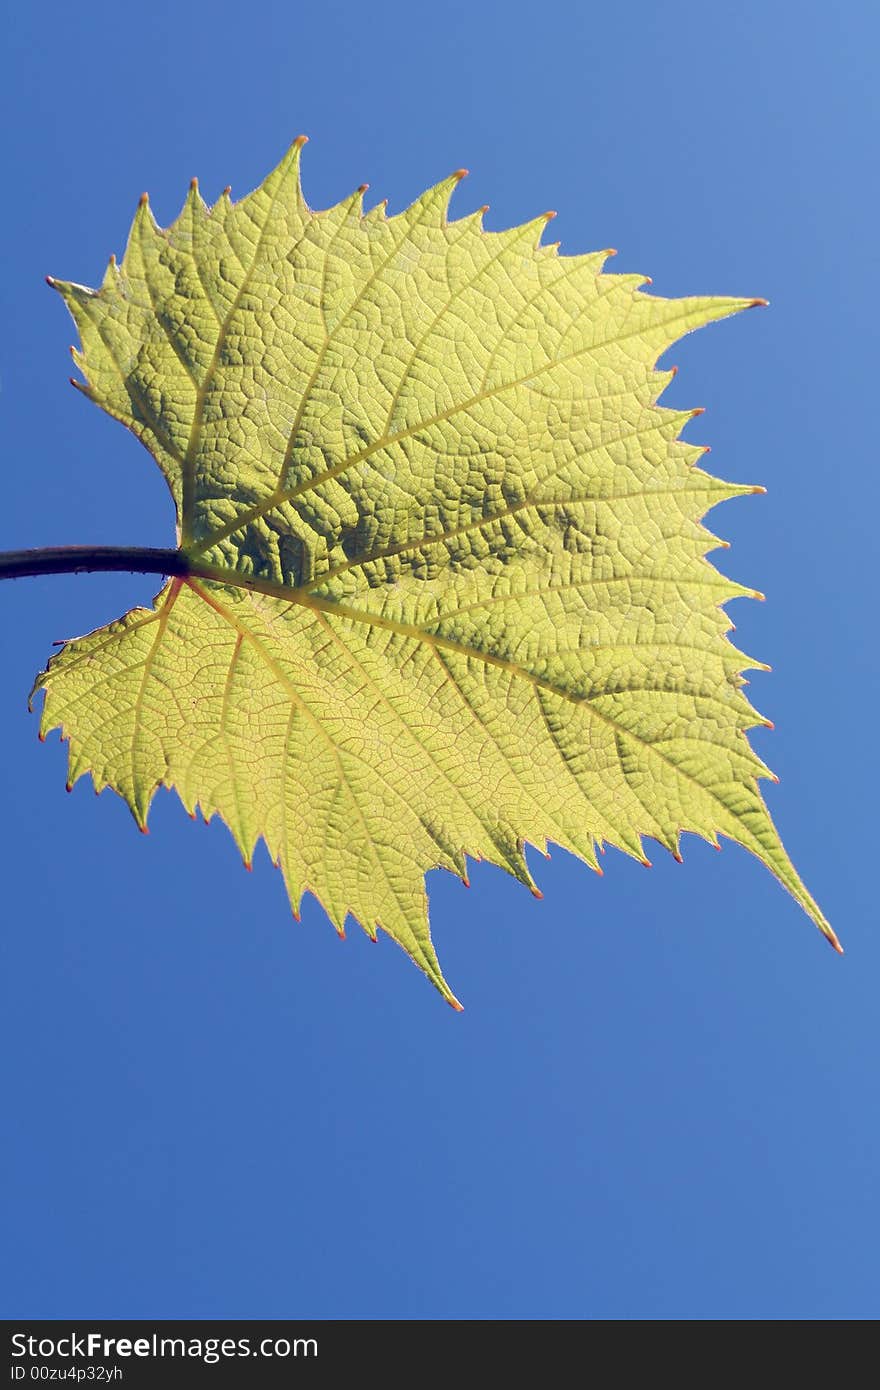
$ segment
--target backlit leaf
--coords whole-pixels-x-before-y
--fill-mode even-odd
[[[757,666],[729,644],[723,602],[751,592],[718,573],[704,557],[718,543],[700,521],[713,504],[757,489],[720,482],[697,466],[702,450],[678,439],[691,414],[656,406],[671,373],[654,370],[658,357],[683,334],[756,302],[721,298],[662,299],[646,293],[641,277],[603,273],[609,252],[564,257],[540,240],[550,214],[506,232],[484,232],[480,214],[448,220],[456,173],[397,216],[362,209],[362,191],[320,214],[305,206],[298,181],[301,140],[254,194],[207,209],[194,185],[178,220],[163,231],[142,199],[122,263],[111,262],[100,290],[55,281],[78,326],[86,394],[135,433],[155,457],[173,494],[189,575],[168,581],[153,606],[66,645],[36,682],[46,693],[41,730],[59,727],[70,744],[70,782],[85,773],[122,794],[143,827],[157,786],[175,787],[189,811],[222,816],[248,862],[260,837],[282,869],[294,907],[311,890],[341,932],[347,915],[396,939],[452,1003],[429,937],[424,871],[439,865],[465,876],[467,856],[501,865],[535,890],[523,846],[557,842],[594,867],[606,842],[642,860],[644,835],[678,855],[681,832],[730,837],[762,859],[833,942],[833,934],[789,862],[758,789],[769,773],[744,736],[761,719],[744,697],[742,670]]]

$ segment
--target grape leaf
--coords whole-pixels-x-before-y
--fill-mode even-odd
[[[744,735],[763,720],[744,698],[742,670],[761,666],[732,647],[723,602],[753,592],[719,574],[704,557],[720,543],[700,522],[716,502],[763,489],[720,482],[696,466],[702,450],[678,439],[692,412],[656,406],[671,376],[653,364],[683,334],[759,301],[648,296],[643,277],[602,273],[609,252],[565,257],[540,238],[552,213],[505,232],[484,232],[481,212],[450,222],[446,207],[462,171],[432,188],[399,216],[362,208],[363,189],[324,213],[309,210],[299,188],[300,139],[259,189],[235,204],[227,193],[209,210],[194,184],[177,222],[163,231],[142,198],[121,265],[112,260],[99,290],[54,280],[79,328],[85,394],[137,435],[157,461],[173,494],[188,573],[170,578],[153,604],[63,647],[34,686],[46,692],[40,734],[58,726],[69,743],[69,784],[86,772],[123,795],[143,829],[157,786],[175,787],[188,811],[223,817],[248,863],[261,836],[283,873],[295,912],[306,890],[318,896],[341,935],[349,913],[373,936],[383,927],[454,1005],[430,941],[424,873],[440,865],[466,878],[466,856],[500,865],[537,893],[523,850],[556,841],[600,872],[596,851],[608,843],[643,861],[643,835],[678,855],[681,831],[732,838],[763,860],[834,944],[836,938],[789,862],[760,794],[757,779],[771,775]]]

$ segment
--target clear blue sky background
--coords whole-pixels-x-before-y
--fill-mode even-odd
[[[375,948],[356,929],[342,946],[313,902],[296,926],[264,855],[247,876],[223,826],[193,826],[172,795],[160,795],[145,839],[114,795],[64,794],[65,753],[55,737],[41,749],[25,696],[54,639],[81,633],[152,597],[151,576],[58,577],[0,588],[2,799],[3,1312],[7,1317],[864,1318],[878,1315],[878,989],[880,942],[876,924],[876,332],[878,10],[868,3],[517,3],[176,3],[68,5],[53,0],[9,12],[3,82],[2,548],[65,542],[173,544],[173,514],[164,482],[138,444],[66,385],[72,327],[45,273],[96,283],[110,251],[120,251],[141,190],[167,223],[196,172],[207,198],[254,187],[300,131],[310,134],[303,179],[312,206],[329,205],[364,180],[395,209],[463,163],[473,172],[455,198],[460,212],[490,202],[489,226],[503,227],[554,206],[564,251],[619,247],[615,268],[652,274],[657,292],[765,295],[773,306],[693,335],[670,356],[682,368],[665,402],[709,409],[689,430],[721,475],[767,485],[769,493],[716,511],[715,528],[734,543],[718,562],[769,600],[734,605],[740,645],[775,667],[752,681],[755,703],[778,726],[756,740],[782,780],[768,798],[792,854],[848,948],[838,959],[769,875],[743,852],[686,840],[684,868],[658,850],[651,873],[611,853],[602,882],[561,852],[537,864],[543,904],[490,868],[475,869],[470,893],[442,873],[431,876],[434,938],[466,1013],[454,1015],[389,941]]]

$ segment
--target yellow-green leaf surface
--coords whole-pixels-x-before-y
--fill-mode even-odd
[[[340,933],[347,915],[396,939],[452,1004],[429,937],[424,873],[439,865],[465,876],[467,855],[503,866],[536,892],[522,849],[556,841],[594,867],[605,842],[643,860],[642,836],[652,837],[678,857],[681,831],[728,836],[759,856],[833,942],[833,934],[790,864],[756,783],[769,774],[744,735],[762,720],[743,696],[741,671],[756,666],[729,644],[723,602],[752,592],[717,573],[704,556],[718,543],[700,522],[714,503],[757,489],[720,482],[697,467],[701,450],[678,439],[691,414],[654,404],[671,377],[653,364],[682,335],[756,301],[650,296],[641,277],[602,273],[610,252],[566,257],[540,240],[551,213],[507,232],[485,233],[479,214],[450,221],[447,210],[458,172],[396,216],[362,209],[363,190],[323,213],[309,210],[299,189],[300,140],[260,188],[237,204],[226,194],[209,210],[194,184],[179,219],[163,231],[142,199],[121,265],[112,260],[100,290],[55,281],[79,328],[86,395],[135,432],[159,463],[177,504],[179,541],[192,571],[167,583],[153,605],[65,646],[36,684],[46,692],[41,731],[59,727],[70,744],[70,783],[86,772],[125,797],[142,827],[158,785],[175,786],[187,809],[223,817],[248,862],[261,836],[281,868],[295,909],[306,890],[318,896]]]

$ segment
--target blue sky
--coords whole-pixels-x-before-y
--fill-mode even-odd
[[[734,605],[738,644],[775,668],[752,679],[755,703],[777,726],[755,741],[782,780],[767,796],[789,849],[848,950],[838,959],[769,875],[742,851],[685,841],[683,868],[658,851],[651,873],[610,852],[603,881],[559,851],[537,865],[543,903],[493,869],[475,868],[469,894],[447,875],[431,875],[433,932],[449,979],[467,1008],[455,1016],[389,941],[375,948],[356,930],[342,946],[314,902],[295,925],[264,856],[247,876],[224,828],[193,826],[173,796],[160,796],[144,839],[119,800],[81,783],[65,797],[65,756],[55,737],[40,748],[25,697],[54,640],[89,630],[153,595],[151,576],[58,577],[0,585],[4,1059],[2,1314],[8,1317],[818,1319],[878,1315],[878,939],[874,893],[877,669],[873,568],[878,497],[875,432],[877,338],[869,296],[877,265],[877,9],[780,3],[462,4],[152,3],[148,9],[49,2],[10,13],[2,87],[4,220],[0,402],[4,479],[0,548],[67,543],[173,544],[173,512],[162,478],[138,444],[66,385],[72,329],[45,273],[93,283],[123,239],[143,188],[162,222],[173,218],[195,173],[207,198],[251,189],[302,131],[306,198],[323,207],[365,182],[396,209],[461,164],[473,171],[455,198],[461,212],[489,202],[488,226],[504,227],[553,206],[564,252],[617,246],[616,268],[652,275],[655,292],[765,295],[772,308],[706,329],[673,349],[680,372],[663,403],[708,408],[688,432],[720,475],[768,486],[768,496],[725,505],[713,526],[733,543],[718,563],[769,601]]]

